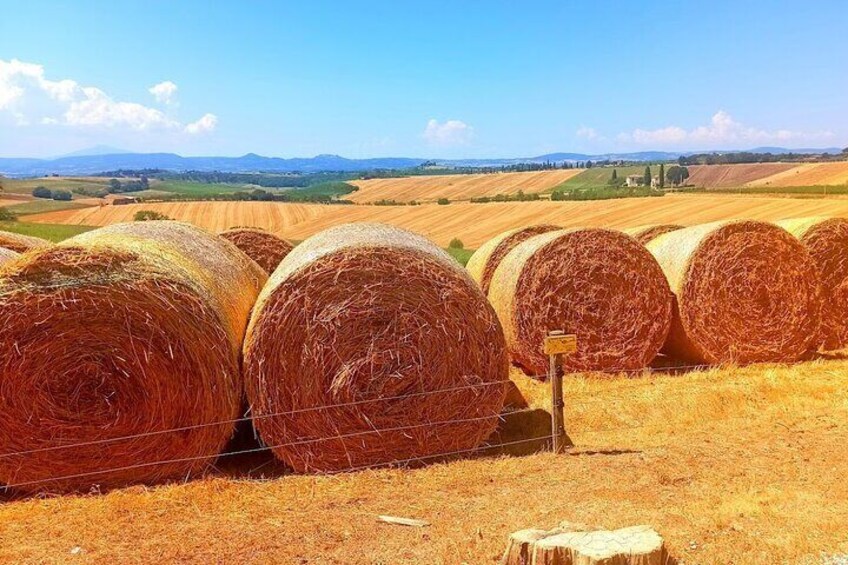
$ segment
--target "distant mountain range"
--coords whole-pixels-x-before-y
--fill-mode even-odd
[[[433,162],[444,167],[497,167],[525,163],[602,161],[607,160],[640,161],[649,162],[673,160],[682,155],[690,155],[696,152],[662,152],[654,151],[630,153],[589,154],[573,153],[553,153],[536,157],[503,159],[484,159],[434,160],[394,157],[362,159],[350,159],[335,155],[320,155],[309,158],[288,158],[266,157],[251,153],[238,157],[185,157],[171,153],[131,153],[108,147],[100,146],[53,159],[15,158],[0,158],[0,174],[12,177],[55,175],[83,175],[123,169],[160,169],[174,171],[271,172],[281,173],[330,171],[353,172],[377,169],[401,169],[415,167],[427,162]],[[749,151],[761,153],[838,153],[842,150],[837,148],[817,149],[791,149],[772,147],[760,147]]]

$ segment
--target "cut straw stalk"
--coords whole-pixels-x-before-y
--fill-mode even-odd
[[[821,326],[820,344],[824,350],[838,350],[848,346],[848,220],[841,218],[811,217],[779,221],[778,225],[796,236],[811,254],[817,266],[822,295]]]
[[[519,228],[507,231],[491,239],[478,248],[467,263],[467,269],[471,276],[480,286],[484,293],[488,295],[492,277],[496,269],[504,257],[519,244],[536,235],[558,230],[562,228],[549,224]]]
[[[618,371],[639,369],[648,365],[657,354],[667,334],[671,319],[672,297],[667,283],[657,262],[635,239],[617,231],[602,229],[576,229],[557,231],[535,236],[517,246],[501,261],[492,278],[489,297],[502,323],[513,362],[531,376],[543,375],[548,368],[548,358],[543,352],[544,337],[552,330],[561,330],[578,335],[578,351],[565,359],[565,369],[576,371]]]
[[[285,256],[293,249],[293,245],[287,241],[263,229],[247,227],[233,227],[219,234],[231,242],[256,262],[269,274],[273,272]]]
[[[331,471],[412,459],[477,447],[495,428],[504,399],[508,365],[502,330],[490,306],[469,276],[450,256],[422,237],[398,228],[373,224],[351,224],[326,230],[303,242],[283,260],[260,295],[246,337],[244,349],[246,388],[257,430],[279,459],[299,471]],[[307,411],[264,417],[287,409]],[[317,411],[310,407],[345,404]],[[426,394],[449,388],[454,392]]]
[[[728,221],[701,225],[667,233],[649,242],[647,247],[661,265],[676,297],[675,316],[664,351],[671,356],[696,363],[723,363],[786,362],[798,360],[814,348],[818,333],[820,303],[816,270],[812,257],[792,235],[775,225],[756,221]]]
[[[232,435],[233,424],[204,425],[237,418],[242,395],[238,353],[251,306],[266,277],[259,267],[231,244],[201,229],[174,222],[144,222],[116,225],[83,234],[47,249],[30,253],[0,266],[0,412],[0,481],[9,484],[44,481],[27,486],[25,490],[83,490],[94,484],[112,486],[194,475],[207,468]],[[52,478],[124,467],[121,471],[63,480]],[[151,466],[152,461],[197,459]],[[201,426],[167,434],[155,432]]]

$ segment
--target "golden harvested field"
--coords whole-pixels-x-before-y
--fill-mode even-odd
[[[61,223],[68,222],[74,225],[104,226],[116,223],[133,221],[134,214],[140,210],[153,210],[163,213],[172,218],[192,223],[216,232],[235,226],[248,226],[263,227],[279,233],[289,230],[295,224],[314,219],[325,213],[332,207],[323,205],[258,202],[233,202],[190,201],[186,202],[154,203],[96,207],[47,213],[30,216],[26,220],[38,223]]]
[[[753,181],[784,172],[794,168],[797,164],[787,163],[757,163],[753,164],[711,165],[697,165],[688,167],[690,174],[687,184],[705,188],[731,188],[742,187]]]
[[[30,222],[100,226],[127,221],[139,210],[155,210],[175,219],[191,222],[208,229],[218,231],[237,225],[262,227],[288,239],[301,240],[328,227],[348,222],[361,221],[381,222],[406,228],[423,234],[445,247],[454,236],[461,238],[467,248],[475,248],[494,235],[511,228],[541,223],[551,223],[565,227],[585,226],[621,228],[652,224],[675,223],[690,225],[723,219],[746,218],[770,221],[814,215],[848,216],[848,199],[803,199],[715,194],[671,194],[660,198],[640,198],[579,202],[518,202],[481,204],[459,203],[441,206],[435,204],[415,206],[358,206],[247,202],[197,202],[155,203],[68,210],[28,216]]]
[[[799,365],[717,369],[686,374],[597,379],[567,376],[565,384],[567,430],[577,447],[560,456],[544,453],[471,459],[431,465],[417,470],[377,470],[331,476],[288,476],[262,458],[222,460],[220,470],[208,479],[156,487],[131,487],[106,494],[8,501],[0,505],[0,562],[94,562],[369,563],[496,564],[511,531],[532,527],[550,528],[563,520],[617,527],[647,523],[664,535],[672,556],[686,563],[820,563],[823,556],[848,553],[848,495],[841,455],[848,439],[848,361],[819,361]],[[507,421],[502,438],[531,437],[548,432],[548,388],[512,373],[539,412],[521,421]],[[380,514],[423,519],[432,523],[428,528],[408,528],[376,522]],[[247,479],[247,470],[261,466],[268,480]]]
[[[528,194],[549,192],[553,188],[583,171],[579,169],[518,172],[513,173],[425,176],[355,181],[349,182],[359,187],[359,190],[345,197],[357,203],[371,203],[385,199],[400,202],[420,201],[432,202],[442,198],[453,200],[468,200],[473,197],[492,196],[500,194],[514,194],[521,190]]]
[[[834,162],[832,163],[817,163],[801,164],[784,171],[759,179],[749,182],[746,186],[762,186],[783,187],[829,185],[843,185],[848,184],[848,162]]]

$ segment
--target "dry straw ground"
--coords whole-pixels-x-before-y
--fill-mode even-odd
[[[544,453],[515,457],[480,458],[435,465],[412,471],[382,470],[330,476],[284,476],[262,481],[240,479],[246,469],[264,464],[262,460],[230,461],[218,476],[181,485],[124,489],[101,495],[10,501],[0,504],[0,562],[113,562],[374,563],[496,563],[510,532],[527,527],[551,528],[563,519],[615,527],[650,523],[666,538],[672,555],[689,563],[819,563],[823,554],[848,553],[848,495],[841,455],[848,440],[848,361],[826,361],[786,367],[763,366],[636,378],[586,379],[570,376],[565,381],[567,428],[577,447],[561,457]],[[433,524],[426,528],[407,528],[376,522],[380,514],[426,519]],[[522,386],[537,406],[547,406],[547,386],[522,380]],[[522,425],[525,435],[546,430],[547,415],[540,411],[538,420]]]
[[[810,163],[797,165],[790,168],[762,178],[749,182],[747,186],[768,186],[779,187],[802,186],[831,185],[845,185],[848,181],[848,161],[828,163]]]
[[[460,237],[467,248],[474,249],[492,237],[507,230],[534,224],[549,223],[565,227],[600,227],[623,228],[649,224],[678,223],[689,225],[727,219],[753,219],[770,221],[817,215],[848,216],[848,199],[804,199],[738,196],[734,195],[674,195],[657,198],[639,198],[585,202],[527,202],[406,206],[335,206],[281,203],[243,202],[187,202],[112,206],[55,212],[27,217],[27,221],[99,226],[131,220],[136,211],[147,209],[155,210],[173,218],[194,223],[217,233],[235,224],[261,227],[287,239],[299,241],[326,228],[347,222],[364,221],[385,223],[408,229],[426,236],[445,247],[453,237]]]

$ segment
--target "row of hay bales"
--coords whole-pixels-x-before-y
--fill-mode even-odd
[[[530,375],[544,374],[548,363],[540,345],[549,329],[559,329],[578,335],[578,351],[566,359],[566,368],[578,371],[626,371],[644,368],[661,352],[680,361],[703,364],[799,361],[817,350],[839,350],[848,344],[848,219],[809,218],[772,223],[753,221],[725,221],[685,228],[676,225],[648,226],[620,232],[603,228],[562,230],[548,225],[517,229],[500,235],[481,246],[469,260],[468,269],[490,299],[503,325],[512,361]]]
[[[659,351],[699,362],[793,361],[820,347],[845,346],[845,316],[821,316],[822,305],[844,312],[846,220],[808,220],[785,223],[787,229],[760,222],[729,222],[679,229],[653,227],[625,233],[602,229],[563,230],[547,225],[507,233],[480,248],[465,270],[429,240],[401,229],[357,223],[324,231],[294,248],[269,234],[243,229],[220,237],[179,222],[151,222],[117,225],[92,231],[55,245],[32,240],[0,260],[0,480],[20,491],[66,491],[193,476],[211,466],[231,438],[246,405],[257,434],[279,459],[297,471],[335,471],[395,461],[412,461],[476,448],[494,431],[504,402],[510,359],[531,374],[541,374],[547,364],[540,347],[547,330],[558,329],[579,334],[579,351],[567,359],[574,370],[626,370],[646,367]]]
[[[271,276],[227,239],[178,222],[141,222],[98,229],[54,245],[35,245],[20,256],[11,255],[0,267],[0,484],[21,492],[86,490],[92,486],[109,487],[197,475],[211,466],[230,440],[245,406],[262,440],[285,464],[298,471],[334,471],[394,461],[409,461],[475,448],[493,432],[505,398],[509,364],[503,334],[494,311],[468,273],[426,238],[395,228],[364,224],[336,227],[313,237],[286,255]],[[260,240],[260,255],[268,256],[269,238],[234,238],[249,253],[257,252],[250,242]]]

